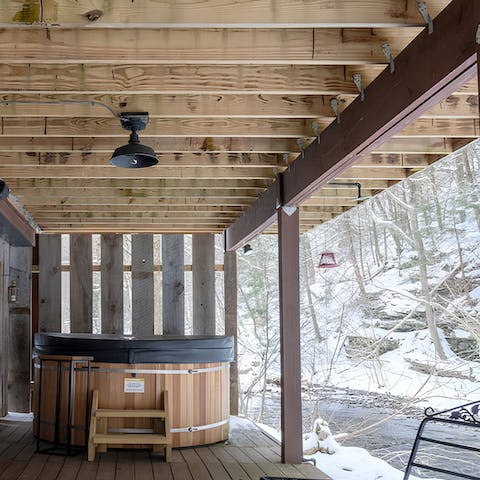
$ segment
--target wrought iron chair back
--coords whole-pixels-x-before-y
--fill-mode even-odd
[[[465,427],[480,428],[480,418],[479,414],[480,408],[480,401],[472,402],[450,409],[436,412],[430,407],[425,410],[425,417],[420,424],[412,449],[403,479],[408,480],[414,467],[427,470],[434,472],[448,474],[457,477],[472,480],[480,480],[480,473],[474,476],[454,470],[450,470],[418,462],[416,459],[419,447],[421,442],[427,442],[430,444],[435,444],[465,451],[480,453],[480,448],[474,446],[448,441],[441,439],[424,436],[424,432],[426,425],[432,422]],[[452,462],[452,469],[456,466],[455,462]]]

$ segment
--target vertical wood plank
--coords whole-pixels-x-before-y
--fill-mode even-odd
[[[70,234],[70,314],[71,320],[70,329],[71,333],[92,333],[92,238],[90,234]]]
[[[193,282],[193,335],[215,335],[215,262],[214,235],[206,233],[192,235],[192,260]]]
[[[32,247],[10,247],[10,275],[7,283],[16,282],[17,290],[16,302],[9,303],[9,321],[10,325],[9,340],[9,367],[8,402],[9,410],[16,412],[30,412],[30,381],[31,349],[31,286],[32,254]]]
[[[101,315],[102,333],[109,334],[123,334],[123,234],[103,234],[101,237]]]
[[[234,360],[230,365],[230,415],[238,415],[238,375],[237,352],[237,256],[236,251],[226,251],[224,257],[224,297],[225,319],[225,335],[234,337]]]
[[[299,264],[299,212],[298,207],[293,214],[289,215],[281,208],[278,212],[279,264],[280,329],[281,379],[281,427],[282,433],[281,456],[283,463],[302,463],[302,426],[301,393],[300,332]]]
[[[132,237],[132,332],[134,336],[149,336],[154,335],[154,291],[153,238],[153,234],[134,234]]]
[[[39,332],[61,332],[61,235],[58,234],[52,235],[41,234],[39,237]]]
[[[9,244],[0,238],[0,327],[0,416],[5,416],[8,412],[8,354],[9,332],[7,293],[7,281],[6,272],[9,272]]]
[[[168,335],[184,335],[184,311],[185,307],[184,302],[184,239],[183,235],[171,234],[162,235],[162,293],[163,299],[162,306],[163,328],[163,334]]]

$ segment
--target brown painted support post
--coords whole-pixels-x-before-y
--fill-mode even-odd
[[[43,234],[39,236],[38,244],[39,252],[39,332],[61,332],[61,324],[62,324],[61,311],[61,235],[58,234],[52,235]]]
[[[71,315],[70,329],[71,333],[92,333],[92,327],[92,236],[89,234],[70,234],[70,317]]]
[[[301,390],[300,328],[299,267],[299,210],[295,207],[278,209],[279,263],[280,330],[281,368],[281,426],[282,434],[281,457],[283,463],[302,463],[302,413]]]
[[[206,233],[192,235],[192,261],[193,283],[193,335],[215,335],[215,254],[214,235]]]
[[[237,256],[236,251],[225,252],[224,259],[224,297],[225,319],[225,335],[234,337],[234,360],[230,365],[230,415],[238,415],[238,375],[237,352]]]
[[[154,335],[154,295],[153,234],[136,234],[132,236],[132,333],[136,336],[149,336]]]
[[[31,287],[32,247],[10,247],[10,270],[8,280],[10,286],[14,280],[17,287],[16,302],[8,302],[10,327],[9,338],[9,360],[8,405],[10,411],[19,412],[30,412],[30,376],[31,354]]]
[[[102,326],[101,331],[106,334],[123,334],[123,234],[103,234],[101,237],[101,322]]]
[[[184,239],[183,235],[171,234],[163,234],[162,239],[162,298],[163,296],[162,307],[163,335],[184,335]]]

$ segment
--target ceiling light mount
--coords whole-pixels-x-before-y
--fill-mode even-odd
[[[148,112],[123,112],[120,117],[121,126],[126,130],[131,131],[129,143],[116,149],[113,154],[110,163],[115,166],[125,168],[143,168],[152,166],[157,164],[158,160],[154,151],[152,148],[141,144],[137,132],[146,128],[149,118]]]

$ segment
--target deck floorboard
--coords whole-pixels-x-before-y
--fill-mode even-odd
[[[228,442],[203,447],[174,449],[171,463],[165,463],[163,454],[155,454],[148,450],[129,450],[111,449],[107,452],[97,454],[94,462],[87,462],[86,454],[69,457],[41,454],[35,453],[36,442],[33,436],[31,423],[6,420],[0,419],[0,480],[258,480],[263,476],[332,480],[310,464],[290,465],[280,463],[280,446],[253,424],[233,422]]]

